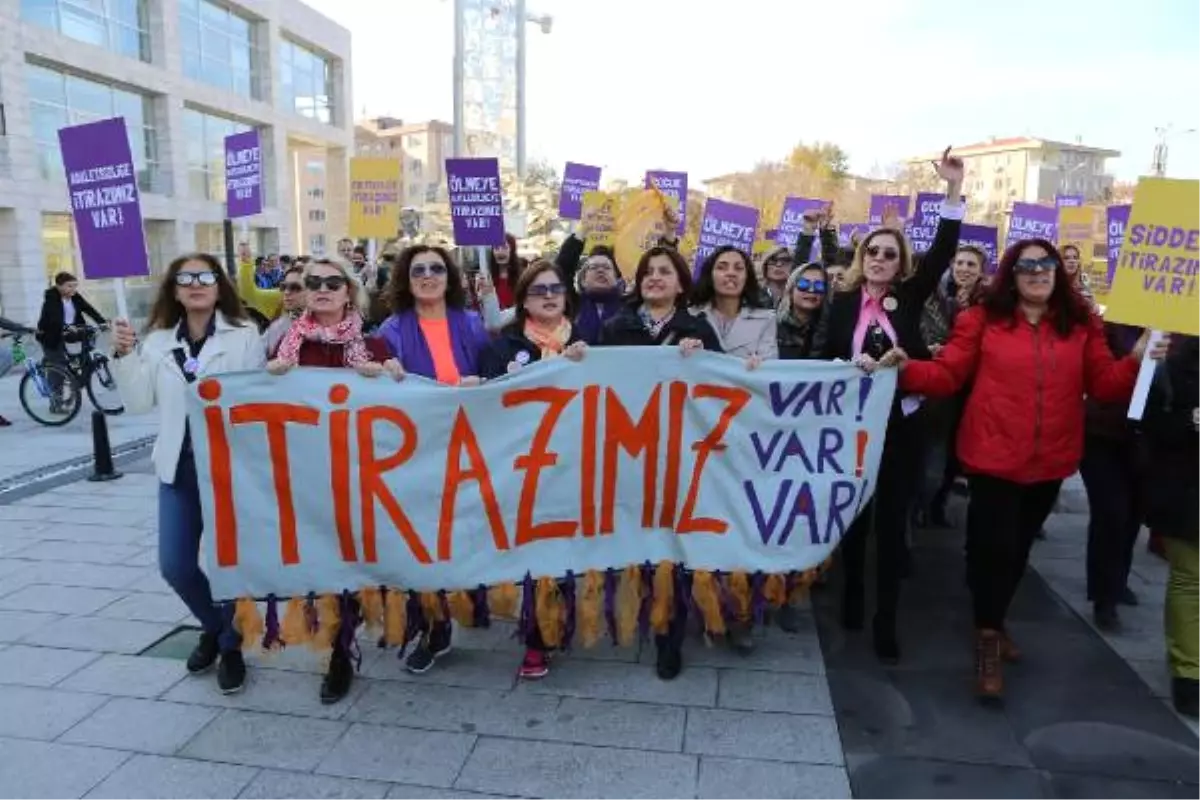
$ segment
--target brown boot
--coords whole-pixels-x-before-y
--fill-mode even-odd
[[[990,629],[982,629],[977,632],[976,656],[977,695],[982,699],[1001,699],[1003,692],[1003,680],[1001,670],[1001,644],[1002,634],[998,631]]]
[[[1014,664],[1019,662],[1022,658],[1022,652],[1015,643],[1006,630],[1000,632],[1001,639],[1000,646],[1000,654],[1001,658],[1005,663]]]

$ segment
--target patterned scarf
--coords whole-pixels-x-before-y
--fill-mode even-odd
[[[561,355],[572,333],[572,326],[570,321],[564,318],[553,328],[540,325],[530,318],[526,318],[523,330],[524,336],[532,343],[539,348],[541,358],[546,359]]]
[[[647,306],[643,305],[638,310],[639,317],[643,324],[645,329],[652,339],[658,339],[664,329],[669,325],[675,314],[675,309],[673,309],[665,316],[658,320],[654,320]]]
[[[305,341],[315,341],[328,344],[342,344],[346,367],[355,367],[370,362],[371,358],[364,342],[362,330],[362,317],[356,312],[349,310],[343,320],[333,327],[324,327],[307,311],[293,323],[281,342],[276,357],[285,363],[292,365],[298,365],[301,345]]]

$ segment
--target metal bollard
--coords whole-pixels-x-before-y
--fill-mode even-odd
[[[122,473],[116,471],[114,465],[107,427],[107,419],[105,414],[97,410],[92,412],[93,457],[94,471],[88,479],[91,482],[111,481],[122,477]]]

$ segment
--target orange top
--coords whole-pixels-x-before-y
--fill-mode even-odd
[[[421,318],[419,322],[420,328],[430,351],[434,366],[436,379],[439,383],[454,385],[459,384],[461,377],[454,356],[448,326],[448,322],[446,318],[437,319]]]

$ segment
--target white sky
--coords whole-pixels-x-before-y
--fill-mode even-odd
[[[529,12],[554,15],[552,34],[528,28],[528,157],[604,165],[606,177],[638,179],[648,167],[689,171],[694,186],[706,177],[751,168],[758,160],[782,158],[797,141],[832,140],[849,152],[855,173],[955,143],[966,145],[994,136],[1032,135],[1118,149],[1126,155],[1110,165],[1121,180],[1147,171],[1158,127],[1200,128],[1200,4],[1193,0],[1146,0],[1135,7],[1121,0],[1011,0],[1003,4],[955,0],[720,0],[527,0]],[[392,115],[413,122],[434,118],[452,121],[453,0],[305,0],[353,33],[354,115]],[[1193,178],[1200,175],[1200,138],[1181,134],[1172,138],[1168,175]]]

